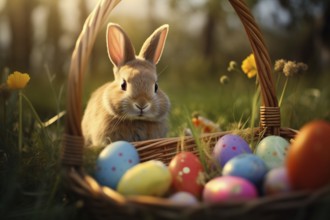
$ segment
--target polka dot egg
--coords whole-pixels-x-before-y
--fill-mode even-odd
[[[255,154],[257,155],[264,160],[269,169],[274,169],[272,168],[280,167],[284,165],[284,159],[285,161],[287,151],[289,146],[289,142],[285,139],[279,136],[275,136],[271,135],[273,136],[268,136],[261,140],[259,144],[257,145]]]
[[[139,156],[134,146],[128,142],[124,141],[118,141],[110,144],[103,149],[99,155],[96,162],[95,179],[102,185],[108,186],[113,189],[116,189],[118,183],[126,171],[140,162]]]
[[[216,144],[213,151],[213,156],[214,158],[219,164],[222,167],[232,158],[236,156],[244,153],[248,153],[251,154],[252,152],[248,144],[243,138],[238,135],[232,134],[227,134],[220,138]]]
[[[169,169],[173,179],[172,184],[174,191],[181,191],[188,192],[192,194],[197,197],[197,198],[201,196],[202,191],[203,187],[203,167],[200,161],[197,156],[190,152],[181,152],[174,157],[171,161],[169,165]]]
[[[225,202],[232,201],[237,201],[248,200],[253,199],[257,197],[257,191],[255,187],[252,183],[245,179],[240,177],[230,176],[220,176],[210,180],[205,186],[203,193],[203,201],[207,203]]]

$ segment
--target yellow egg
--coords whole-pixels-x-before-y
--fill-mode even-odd
[[[168,169],[165,164],[160,161],[153,160],[141,163],[129,169],[124,175],[120,181],[117,188],[118,192],[124,195],[139,195],[158,196],[162,196],[167,192],[170,187],[172,179],[171,175]]]

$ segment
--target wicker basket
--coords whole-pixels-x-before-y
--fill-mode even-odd
[[[121,0],[101,0],[86,20],[82,31],[78,39],[72,56],[68,82],[68,93],[67,114],[61,159],[63,170],[63,180],[69,191],[75,195],[84,202],[84,210],[88,211],[92,219],[214,219],[218,218],[225,219],[296,219],[309,219],[319,214],[323,204],[329,204],[330,194],[329,187],[316,192],[295,192],[284,195],[260,198],[249,202],[226,202],[214,204],[201,204],[197,206],[179,206],[165,199],[152,197],[140,196],[127,198],[107,187],[101,186],[83,170],[83,151],[84,143],[81,130],[82,108],[82,93],[83,77],[94,42],[100,28],[105,24],[112,9],[118,4]],[[253,129],[255,138],[270,134],[279,135],[288,139],[294,138],[296,131],[289,128],[280,128],[280,112],[271,75],[272,69],[271,61],[261,33],[252,15],[243,0],[229,0],[240,19],[244,27],[256,60],[262,103],[260,109],[260,127]],[[173,137],[137,142],[133,143],[136,147],[142,161],[156,159],[168,163],[177,152],[177,146],[183,143],[186,150],[197,153],[194,137]],[[232,131],[204,134],[202,138],[214,143],[222,136]],[[328,219],[329,211],[325,209]]]

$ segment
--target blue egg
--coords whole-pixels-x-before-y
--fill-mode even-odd
[[[112,143],[108,145],[102,150],[97,159],[96,164],[95,177],[98,182],[102,185],[107,186],[115,190],[121,178],[127,170],[134,166],[140,162],[139,154],[135,148],[131,143],[124,141],[118,141]]]
[[[255,155],[251,154],[241,154],[229,160],[224,167],[221,173],[225,176],[236,176],[244,178],[250,181],[256,185],[257,186],[261,184],[266,173],[267,173],[268,169],[264,161],[259,157]]]

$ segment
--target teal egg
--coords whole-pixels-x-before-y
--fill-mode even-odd
[[[287,151],[289,146],[289,142],[285,139],[279,136],[268,136],[261,140],[259,144],[257,145],[255,154],[264,160],[268,168],[271,169],[283,166]]]

